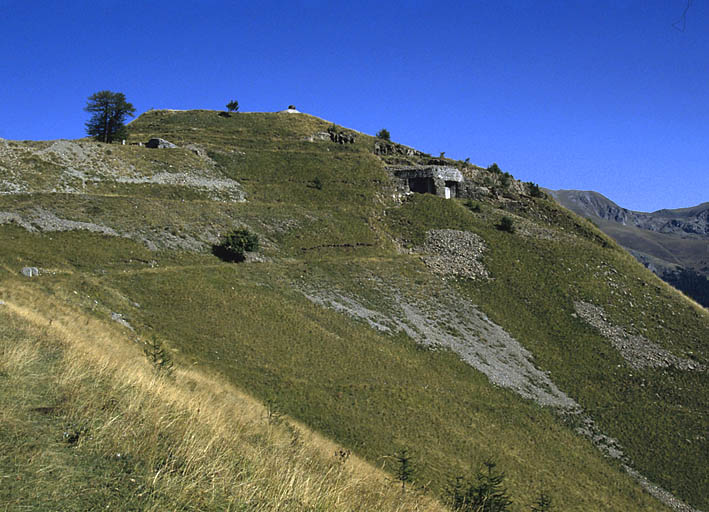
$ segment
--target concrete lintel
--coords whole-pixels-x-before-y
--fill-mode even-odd
[[[458,169],[450,166],[397,166],[387,168],[396,176],[403,179],[420,178],[428,178],[436,180],[460,182],[464,182],[464,177]]]

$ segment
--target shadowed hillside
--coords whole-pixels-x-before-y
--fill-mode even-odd
[[[665,209],[650,213],[632,211],[622,208],[598,193],[570,190],[548,191],[564,206],[584,217],[591,219],[607,234],[612,237],[642,263],[663,279],[706,307],[709,307],[709,202],[694,207],[670,210]]]

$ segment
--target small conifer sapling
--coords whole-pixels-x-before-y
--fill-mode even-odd
[[[410,483],[412,480],[414,472],[411,459],[407,449],[405,448],[396,454],[397,468],[396,474],[397,478],[402,484],[402,491],[404,491],[406,483]]]
[[[533,512],[552,512],[552,502],[551,497],[544,492],[542,492],[537,499],[534,504],[531,510]]]
[[[143,351],[157,373],[170,377],[173,373],[174,365],[173,361],[168,351],[160,340],[153,336],[146,344]]]

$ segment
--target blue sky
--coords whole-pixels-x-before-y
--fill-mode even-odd
[[[626,208],[648,211],[694,205],[709,200],[709,4],[704,0],[694,0],[687,12],[684,32],[673,27],[687,6],[687,0],[642,1],[620,0],[511,0],[454,2],[423,0],[405,2],[309,0],[288,2],[148,1],[100,1],[36,2],[0,0],[0,137],[17,140],[83,137],[86,97],[101,89],[124,92],[139,114],[151,108],[222,109],[229,99],[238,99],[242,111],[276,111],[293,104],[303,111],[370,134],[387,127],[394,140],[428,152],[471,161],[484,166],[494,162],[520,179],[550,187],[598,190]]]

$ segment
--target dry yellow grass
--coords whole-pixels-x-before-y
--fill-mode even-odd
[[[11,291],[3,290],[4,310],[24,320],[35,339],[45,340],[4,348],[2,367],[15,369],[34,361],[48,338],[63,346],[62,370],[58,384],[64,395],[64,409],[74,424],[91,425],[91,444],[99,451],[119,457],[131,454],[144,460],[152,472],[142,491],[165,497],[152,510],[164,509],[169,504],[185,504],[196,509],[219,507],[226,510],[342,510],[431,511],[446,510],[438,501],[413,491],[402,492],[390,476],[354,455],[337,457],[339,446],[288,418],[270,422],[267,408],[249,396],[213,376],[207,376],[193,369],[176,368],[173,379],[159,376],[145,358],[140,345],[132,341],[121,327],[94,318],[54,301],[43,293],[17,282]]]

